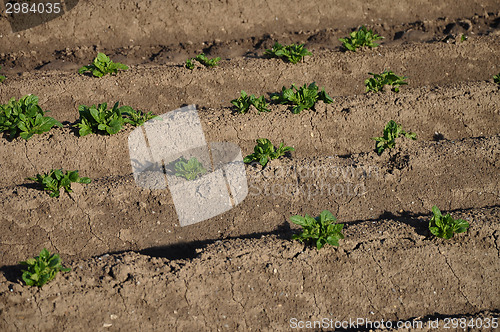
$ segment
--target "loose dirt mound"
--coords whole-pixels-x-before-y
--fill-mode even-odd
[[[446,318],[467,318],[467,331],[484,330],[476,325],[499,317],[500,307],[500,170],[500,87],[491,77],[500,72],[500,7],[496,1],[441,2],[438,6],[425,1],[407,2],[317,2],[300,4],[279,1],[255,2],[130,2],[115,0],[100,4],[90,1],[65,1],[66,13],[51,21],[23,31],[11,16],[0,14],[0,73],[8,77],[0,87],[1,104],[30,93],[40,97],[40,106],[65,125],[29,139],[0,139],[0,226],[0,331],[49,330],[285,331],[320,320],[311,330],[367,331],[381,328],[366,321],[391,321],[396,331],[398,321],[407,321],[409,331],[445,331]],[[79,136],[73,125],[78,118],[77,105],[117,102],[160,115],[188,104],[196,104],[207,142],[233,142],[249,155],[258,137],[295,147],[295,151],[265,167],[245,166],[249,190],[247,198],[229,212],[190,226],[180,227],[170,190],[137,187],[132,174],[128,145],[131,126],[113,136]],[[285,105],[272,105],[269,113],[236,114],[229,106],[242,90],[267,97],[294,83],[300,85],[315,82],[335,99],[333,104],[318,103],[314,109],[295,114]],[[299,228],[289,221],[291,215],[317,215],[327,208],[346,226],[339,248],[328,246],[319,251],[290,239]],[[61,274],[41,289],[25,287],[20,279],[20,261],[38,254],[43,247],[59,253],[71,272]],[[73,185],[74,193],[52,199],[26,178],[53,168],[75,169],[94,180],[89,185]],[[427,229],[432,205],[470,222],[470,230],[447,241],[433,238]],[[343,53],[338,40],[363,23],[385,37],[380,47],[355,53]],[[130,65],[130,70],[99,79],[76,74],[77,68],[90,62],[98,51],[105,51],[112,59]],[[409,78],[399,93],[365,94],[364,82],[369,73],[387,69]],[[395,148],[377,156],[372,138],[381,135],[384,125],[392,119],[418,135],[418,141],[399,139]],[[273,43],[305,43],[314,55],[295,65],[261,56]],[[186,58],[202,52],[223,58],[217,68],[187,70],[183,65]],[[359,319],[355,325],[343,323]]]

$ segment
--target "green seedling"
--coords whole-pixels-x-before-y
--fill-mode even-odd
[[[395,140],[402,135],[413,140],[416,140],[416,134],[411,132],[406,132],[403,130],[401,125],[392,120],[390,120],[384,128],[382,137],[371,138],[376,141],[376,150],[379,155],[386,149],[394,148],[396,142]]]
[[[365,26],[363,26],[357,30],[359,31],[354,31],[350,33],[349,37],[345,38],[338,39],[343,43],[343,47],[348,50],[355,52],[358,48],[363,47],[367,47],[371,48],[379,46],[379,44],[373,42],[379,40],[385,38],[373,33],[372,29],[368,30]]]
[[[48,192],[50,197],[59,197],[61,188],[65,190],[68,194],[72,192],[71,183],[80,183],[87,184],[91,182],[90,178],[84,177],[79,177],[78,170],[72,171],[64,171],[60,169],[52,169],[51,171],[42,175],[38,174],[34,177],[27,178],[27,179],[35,181],[43,186],[43,190]]]
[[[186,66],[185,64],[186,68],[187,68],[191,70],[193,70],[195,68],[195,64],[193,63],[193,59],[190,58],[186,60]]]
[[[79,136],[85,136],[92,133],[106,133],[110,135],[118,133],[122,128],[125,123],[125,120],[122,114],[121,110],[118,106],[119,102],[116,102],[111,110],[107,110],[107,103],[100,104],[96,107],[95,105],[88,107],[84,105],[80,105],[78,109],[80,115],[79,122],[75,125],[80,128],[79,130]]]
[[[275,102],[280,104],[284,104],[293,105],[292,112],[295,114],[301,113],[300,112],[305,109],[311,109],[319,99],[328,104],[333,103],[333,99],[325,92],[324,88],[318,92],[318,87],[314,81],[308,87],[305,83],[302,87],[298,88],[293,83],[290,89],[282,87],[282,93],[275,93],[271,95],[271,100]]]
[[[175,176],[182,177],[189,181],[197,179],[199,176],[207,173],[207,170],[203,167],[202,163],[197,160],[197,158],[193,157],[188,161],[183,157],[174,163],[175,171]]]
[[[453,237],[454,233],[462,233],[466,231],[469,227],[469,223],[462,219],[453,219],[449,213],[444,216],[442,215],[440,210],[435,206],[432,207],[433,216],[429,222],[429,229],[431,233],[437,237],[445,239],[449,239]]]
[[[495,83],[500,84],[500,73],[497,75],[493,76],[494,81]]]
[[[121,115],[125,116],[124,123],[127,123],[132,125],[133,126],[140,126],[144,124],[145,122],[156,118],[161,119],[159,116],[155,115],[151,112],[144,113],[143,111],[138,110],[134,110],[132,107],[128,106],[122,106],[120,109]]]
[[[0,76],[0,83],[1,83],[7,78],[5,76],[1,75]],[[1,70],[1,65],[0,68]]]
[[[28,260],[20,262],[19,264],[27,266],[27,270],[22,270],[22,278],[26,285],[41,287],[48,282],[55,278],[56,274],[59,272],[67,272],[71,270],[70,268],[64,268],[58,254],[51,254],[45,247],[36,258],[29,258]]]
[[[231,102],[239,113],[246,113],[249,109],[252,104],[259,112],[270,112],[269,105],[265,100],[264,96],[257,98],[253,95],[248,95],[243,89],[239,98],[231,101]]]
[[[251,163],[255,161],[259,162],[264,168],[270,160],[276,159],[284,155],[289,151],[295,151],[294,147],[284,146],[284,143],[280,143],[279,147],[276,150],[270,140],[265,138],[261,138],[256,140],[257,144],[254,148],[254,153],[249,155],[244,158],[244,163]]]
[[[306,56],[310,56],[313,54],[307,50],[304,46],[304,44],[300,44],[298,45],[294,44],[286,46],[280,44],[280,43],[276,42],[272,49],[267,49],[264,54],[272,58],[280,58],[293,64],[295,64],[302,60]]]
[[[399,86],[409,84],[405,80],[407,77],[395,75],[392,71],[384,71],[382,74],[368,73],[374,77],[365,80],[366,92],[370,91],[375,92],[383,91],[384,86],[387,85],[391,86],[394,92],[399,92]]]
[[[303,227],[302,233],[293,235],[292,238],[304,242],[310,242],[315,243],[317,250],[321,249],[327,243],[333,246],[339,246],[339,240],[344,238],[342,231],[344,225],[334,223],[337,221],[333,214],[327,210],[324,210],[318,217],[314,218],[306,214],[304,217],[298,215],[290,217],[292,222]]]
[[[194,66],[193,60],[195,60],[206,67],[213,67],[217,66],[219,61],[220,61],[220,57],[215,57],[217,58],[210,59],[203,53],[201,53],[194,58],[190,58],[186,60],[186,68],[190,69],[190,70],[194,69],[195,65]]]
[[[89,72],[96,77],[101,77],[107,74],[113,74],[113,75],[117,73],[119,69],[126,70],[130,68],[123,64],[119,63],[115,63],[107,56],[103,53],[98,53],[98,54],[91,65],[81,67],[78,71],[79,75],[84,73]]]
[[[30,139],[34,134],[41,134],[48,131],[53,127],[56,126],[62,127],[63,125],[58,121],[50,117],[44,115],[45,113],[38,104],[38,97],[33,95],[28,95],[23,97],[18,101],[14,98],[10,99],[8,103],[4,105],[0,105],[0,132],[8,131],[11,139],[17,136],[17,135],[26,140]]]

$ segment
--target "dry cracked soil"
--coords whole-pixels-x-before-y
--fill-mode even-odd
[[[49,19],[32,14],[8,14],[6,9],[16,1],[0,3],[0,74],[7,78],[0,86],[0,104],[31,93],[39,97],[39,106],[64,125],[29,139],[0,137],[0,331],[399,331],[498,331],[500,311],[500,86],[492,78],[500,72],[500,4],[496,1],[366,1],[354,0],[297,2],[288,0],[170,1],[59,1],[64,12]],[[138,186],[132,170],[128,141],[134,128],[128,125],[117,134],[79,136],[75,123],[79,120],[78,106],[116,102],[160,115],[187,105],[196,105],[206,142],[231,142],[241,149],[243,156],[251,153],[258,137],[295,147],[295,151],[262,167],[246,164],[247,198],[228,211],[192,225],[181,227],[170,189],[151,189]],[[245,114],[236,113],[230,102],[243,91],[267,98],[292,84],[302,85],[314,82],[333,98],[331,105],[320,101],[311,109],[294,115],[289,106],[271,103],[269,112],[260,113],[253,107]],[[327,245],[320,250],[291,238],[302,229],[290,221],[291,215],[319,215],[322,210],[330,210],[344,227],[339,247]],[[40,288],[25,286],[19,262],[38,255],[43,247],[60,254],[64,266],[71,268]],[[73,184],[73,193],[52,198],[28,178],[55,168],[75,170],[92,179],[91,184]],[[434,237],[427,229],[433,205],[471,224],[468,230],[447,240]],[[407,77],[407,84],[397,92],[366,93],[364,82],[371,73],[388,70]],[[78,68],[91,62],[98,52],[104,52],[115,61],[127,64],[131,69],[99,78],[77,74]],[[345,52],[339,40],[363,24],[384,38],[376,48]],[[390,119],[417,135],[417,141],[399,137],[394,148],[377,155],[374,140]],[[302,43],[314,54],[295,64],[263,55],[275,43]],[[186,69],[184,60],[202,52],[221,59],[217,67]]]

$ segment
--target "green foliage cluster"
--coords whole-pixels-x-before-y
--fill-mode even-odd
[[[365,80],[366,92],[376,92],[383,91],[384,86],[387,85],[391,86],[394,92],[399,92],[399,86],[409,84],[405,81],[406,77],[402,76],[398,76],[391,71],[384,71],[382,74],[368,73],[374,77]]]
[[[79,129],[79,136],[85,136],[92,133],[100,133],[112,135],[117,133],[122,129],[125,124],[130,124],[134,126],[138,126],[149,120],[158,117],[151,112],[145,113],[138,111],[129,106],[118,107],[119,103],[117,101],[111,109],[107,109],[107,103],[102,103],[97,106],[93,105],[89,107],[84,105],[79,106],[80,119],[76,125]]]
[[[45,116],[45,113],[38,104],[38,97],[33,95],[28,95],[23,97],[17,102],[15,98],[11,98],[8,103],[0,106],[0,132],[8,131],[11,139],[18,136],[26,140],[30,139],[35,134],[41,134],[48,131],[54,126],[62,127],[61,123],[51,117]]]
[[[400,124],[397,124],[394,120],[390,120],[384,128],[382,137],[371,138],[376,141],[376,150],[379,155],[386,149],[394,148],[395,144],[395,140],[402,135],[413,140],[416,140],[416,134],[411,132],[405,132]]]
[[[253,95],[248,95],[243,89],[239,98],[237,99],[231,100],[231,102],[239,113],[246,113],[252,104],[259,112],[270,112],[269,105],[265,100],[264,96],[256,97]]]
[[[280,58],[293,64],[295,64],[302,60],[306,56],[310,56],[313,54],[307,50],[304,46],[304,44],[281,45],[280,43],[276,42],[272,49],[267,49],[264,54],[272,58]]]
[[[500,84],[500,73],[494,76],[493,77],[495,83]]]
[[[202,53],[193,58],[190,58],[186,60],[186,68],[190,69],[191,70],[195,68],[194,60],[198,61],[198,62],[206,67],[213,67],[217,66],[219,61],[220,61],[220,57],[215,57],[217,58],[210,59],[203,53]]]
[[[443,216],[437,206],[432,207],[433,216],[429,222],[429,229],[431,233],[437,237],[445,239],[449,239],[453,237],[454,233],[462,233],[466,231],[469,227],[469,223],[462,219],[453,219],[449,213]]]
[[[42,185],[44,191],[48,192],[50,197],[60,197],[60,188],[64,189],[68,193],[72,192],[71,183],[82,183],[87,184],[91,182],[90,178],[84,177],[79,177],[78,170],[72,171],[64,171],[60,169],[53,169],[47,173],[42,174],[37,174],[36,177],[31,177],[27,179],[32,180]]]
[[[333,99],[325,92],[324,87],[320,92],[318,87],[315,82],[308,85],[304,84],[301,88],[297,88],[294,83],[289,90],[283,86],[281,93],[275,93],[271,95],[271,100],[275,102],[280,104],[284,104],[293,105],[292,112],[295,114],[301,113],[300,112],[305,109],[311,109],[319,99],[328,104],[333,103]]]
[[[339,246],[339,240],[345,238],[341,231],[342,231],[344,225],[335,223],[337,221],[333,214],[327,210],[323,210],[319,217],[313,218],[307,214],[303,217],[298,215],[290,217],[292,222],[303,227],[302,233],[293,235],[292,238],[304,242],[313,242],[318,250],[322,248],[327,243],[334,246]]]
[[[175,176],[182,177],[189,181],[194,180],[200,176],[207,173],[207,170],[203,167],[202,163],[198,161],[195,157],[190,158],[189,161],[182,157],[174,163],[175,171]]]
[[[126,70],[130,68],[123,64],[119,63],[115,63],[107,56],[103,53],[98,53],[98,54],[91,65],[81,67],[78,71],[79,75],[84,73],[89,72],[94,76],[99,78],[107,74],[116,74],[119,69]]]
[[[280,143],[279,147],[276,149],[269,139],[265,138],[261,138],[256,140],[257,144],[254,148],[254,153],[249,155],[244,158],[244,163],[251,163],[255,161],[259,162],[264,168],[270,160],[276,159],[286,154],[286,152],[296,150],[292,147],[284,146],[284,143]]]
[[[27,266],[27,270],[22,270],[22,278],[26,285],[41,287],[55,277],[58,272],[67,272],[71,270],[70,268],[64,268],[58,254],[51,254],[45,247],[36,258],[30,258],[25,261],[20,262],[21,265]]]
[[[358,48],[363,47],[367,47],[371,48],[379,46],[376,42],[375,44],[374,41],[379,40],[385,38],[373,33],[372,29],[368,30],[365,26],[363,26],[357,30],[350,33],[349,37],[338,39],[343,43],[343,47],[348,50],[355,52]]]
[[[124,122],[133,126],[140,126],[144,124],[146,122],[152,119],[161,119],[159,116],[155,115],[150,111],[146,113],[142,111],[138,110],[134,110],[132,107],[128,106],[123,106],[120,108],[121,112],[124,117]]]

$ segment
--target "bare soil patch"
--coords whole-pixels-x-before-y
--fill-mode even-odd
[[[427,1],[377,1],[375,5],[360,1],[295,3],[284,1],[251,2],[155,1],[140,3],[115,0],[102,4],[95,1],[65,2],[69,12],[45,24],[19,31],[4,12],[0,15],[0,73],[8,77],[0,86],[0,103],[32,93],[40,97],[40,106],[65,125],[28,140],[0,137],[0,271],[0,331],[75,331],[200,331],[290,331],[295,321],[367,319],[414,322],[411,331],[445,331],[444,318],[464,318],[477,322],[500,317],[500,293],[500,87],[491,77],[500,73],[500,7],[496,1],[445,1],[431,6]],[[243,155],[251,153],[257,137],[293,146],[297,150],[263,168],[245,165],[250,194],[232,210],[192,226],[180,227],[170,190],[137,187],[131,169],[128,141],[132,126],[112,136],[91,135],[81,138],[73,126],[78,118],[77,105],[118,102],[159,115],[188,104],[196,104],[207,142],[232,142],[241,148]],[[229,103],[242,91],[267,97],[294,83],[300,85],[314,82],[334,98],[334,104],[317,103],[314,108],[294,115],[288,106],[271,104],[271,112],[236,114]],[[339,248],[327,246],[320,251],[290,239],[300,228],[289,221],[292,215],[317,215],[327,208],[346,226]],[[43,247],[59,253],[71,272],[61,274],[41,289],[23,286],[18,262],[37,255]],[[53,168],[75,169],[94,180],[88,185],[74,185],[74,193],[53,200],[26,178]],[[427,228],[432,205],[470,222],[470,230],[447,241],[432,237]],[[343,53],[338,40],[363,23],[385,37],[379,48]],[[364,81],[370,73],[387,69],[408,77],[408,84],[398,93],[365,94]],[[132,67],[127,71],[100,79],[76,74],[78,68],[89,63],[99,50]],[[399,139],[396,148],[377,155],[372,137],[381,136],[384,125],[392,119],[418,135],[417,141]],[[314,55],[295,65],[261,56],[274,43],[304,43]],[[201,52],[222,57],[219,67],[186,70],[184,59]],[[365,324],[345,327],[317,326],[310,330],[364,331],[381,329]],[[466,331],[485,331],[477,326],[468,326]],[[430,324],[439,319],[438,330]]]

